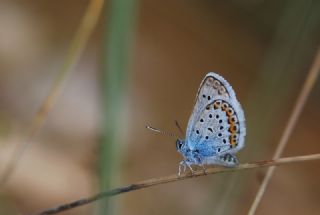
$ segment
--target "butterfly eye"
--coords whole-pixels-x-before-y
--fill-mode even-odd
[[[177,150],[180,150],[181,149],[183,145],[183,141],[182,141],[178,139],[177,138],[176,145]]]

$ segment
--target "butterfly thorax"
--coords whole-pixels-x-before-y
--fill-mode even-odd
[[[187,161],[191,162],[195,164],[199,164],[202,163],[202,157],[197,149],[196,150],[192,150],[187,143],[186,140],[177,139],[176,144],[176,148],[178,152],[182,154],[182,155],[185,159]]]

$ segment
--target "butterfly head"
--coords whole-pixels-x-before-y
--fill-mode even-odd
[[[180,139],[177,139],[176,142],[176,147],[177,151],[181,152],[183,147],[184,147],[185,143],[185,141]]]

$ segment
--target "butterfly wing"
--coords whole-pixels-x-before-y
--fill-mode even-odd
[[[240,150],[244,146],[245,126],[245,121],[243,111],[238,101],[232,88],[226,80],[220,76],[214,73],[208,73],[201,84],[197,94],[194,110],[189,120],[187,131],[187,144],[191,150],[196,150],[203,157],[207,157],[226,154],[227,153],[234,153]]]
[[[222,155],[226,153],[235,153],[241,149],[244,145],[244,137],[246,132],[244,123],[244,119],[242,110],[239,104],[229,99],[224,99],[221,97],[216,97],[216,100],[206,106],[203,110],[199,115],[199,119],[195,123],[191,131],[191,134],[188,142],[190,149],[199,151],[199,154],[205,157],[211,156]]]
[[[205,163],[203,164],[213,164],[225,166],[230,167],[234,167],[238,165],[239,164],[238,160],[235,155],[227,153],[228,154],[226,154],[219,156],[214,156],[205,158],[203,162]]]
[[[224,78],[217,74],[212,72],[209,72],[204,78],[201,83],[196,96],[194,108],[192,113],[189,119],[186,135],[187,139],[191,136],[191,131],[196,121],[198,121],[200,113],[201,113],[206,106],[210,103],[218,96],[219,96],[226,99],[231,98],[236,98],[235,93],[231,86],[230,85]]]

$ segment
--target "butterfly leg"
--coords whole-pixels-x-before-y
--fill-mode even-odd
[[[204,174],[205,175],[207,175],[207,172],[204,164],[200,164],[201,168],[202,167]]]
[[[186,165],[185,160],[182,160],[179,164],[178,176],[182,175],[181,174],[181,170],[183,167],[183,172],[187,171],[186,170]]]
[[[185,160],[184,160],[180,162],[179,165],[178,176],[180,176],[182,172],[185,172],[187,167],[189,168],[193,176],[195,172],[194,170],[193,170],[191,166],[193,163],[189,161]],[[180,170],[183,168],[183,171]]]
[[[205,175],[207,174],[204,162],[203,161],[203,157],[198,153],[194,153],[194,158],[197,165],[201,166],[201,168],[202,168]]]
[[[190,162],[186,162],[186,164],[189,168],[191,172],[192,175],[194,175],[195,171],[193,170],[191,166],[193,164]]]

